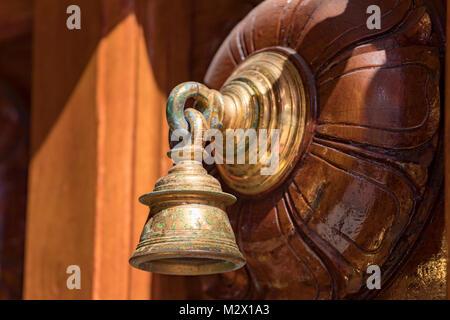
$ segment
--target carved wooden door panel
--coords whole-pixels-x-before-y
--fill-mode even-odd
[[[441,23],[431,2],[407,0],[334,1],[308,0],[270,0],[262,3],[237,25],[221,46],[207,72],[204,83],[218,90],[236,67],[256,52],[281,47],[293,49],[306,65],[301,72],[309,89],[310,99],[308,107],[313,116],[309,124],[311,136],[301,142],[304,152],[283,184],[262,197],[247,197],[233,191],[222,182],[225,191],[236,194],[239,200],[228,212],[240,247],[247,259],[246,267],[238,271],[216,276],[205,276],[200,280],[206,297],[220,298],[319,299],[368,298],[375,295],[365,287],[366,269],[373,264],[380,266],[386,286],[393,280],[412,251],[433,213],[442,186],[443,176],[440,84],[444,35]],[[368,30],[366,10],[370,4],[381,7],[382,21],[381,29]],[[220,179],[214,167],[212,171]]]

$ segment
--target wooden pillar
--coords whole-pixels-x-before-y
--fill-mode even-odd
[[[446,174],[445,181],[445,204],[447,235],[448,248],[448,252],[450,252],[450,52],[450,48],[449,41],[447,40],[446,57],[446,62],[445,105],[445,113],[444,111],[445,119],[445,170]],[[447,39],[450,33],[450,5],[447,4],[447,22],[446,29]],[[447,298],[450,299],[450,277],[447,277]],[[447,263],[448,270],[447,274],[450,274],[450,263]]]
[[[144,33],[137,17],[138,1],[42,0],[34,2],[33,90],[32,94],[31,143],[26,244],[24,299],[150,299],[151,283],[150,274],[129,268],[128,259],[134,249],[147,214],[145,208],[137,204],[137,196],[151,190],[160,173],[162,110],[165,98],[154,77]],[[68,30],[66,26],[66,8],[74,3],[81,8],[81,30]],[[81,290],[69,290],[66,285],[68,265],[78,265],[81,269]]]

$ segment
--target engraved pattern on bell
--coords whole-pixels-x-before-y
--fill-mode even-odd
[[[219,181],[207,173],[199,161],[191,159],[196,148],[204,149],[196,143],[182,148],[184,159],[171,168],[168,173],[157,181],[153,192],[140,197],[140,202],[150,207],[149,217],[145,225],[135,252],[130,259],[130,265],[140,269],[158,273],[180,275],[195,275],[219,273],[235,270],[243,266],[246,262],[236,243],[235,237],[225,210],[226,206],[234,203],[236,199],[233,195],[222,192]]]

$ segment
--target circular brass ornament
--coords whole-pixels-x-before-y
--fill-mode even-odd
[[[174,275],[203,275],[230,271],[238,269],[245,264],[245,259],[237,247],[234,234],[224,208],[235,202],[236,198],[232,195],[222,192],[219,182],[213,177],[209,175],[199,162],[193,161],[183,161],[170,169],[168,174],[159,179],[153,192],[140,197],[140,202],[150,207],[151,212],[142,232],[139,243],[130,261],[131,265],[140,269],[158,273]]]
[[[244,134],[235,138],[235,153],[245,151],[245,164],[238,163],[233,159],[232,163],[227,163],[227,159],[217,166],[223,181],[231,188],[245,195],[259,195],[272,189],[283,182],[284,177],[292,170],[302,150],[301,146],[305,133],[308,112],[307,97],[302,79],[297,68],[288,56],[274,51],[259,52],[240,64],[227,80],[220,91],[223,96],[224,106],[223,131],[225,138],[227,129],[243,129]],[[259,143],[261,136],[267,133],[267,150],[260,149]],[[257,163],[249,163],[250,152],[258,151]],[[249,136],[251,130],[255,130],[257,139],[252,148]],[[278,133],[279,147],[274,150],[270,149],[274,141],[274,133]],[[274,161],[271,165],[270,158]]]

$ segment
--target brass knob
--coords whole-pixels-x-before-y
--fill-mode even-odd
[[[224,208],[237,200],[233,195],[222,192],[219,182],[202,167],[204,148],[203,133],[210,128],[223,133],[228,142],[232,141],[231,149],[240,151],[246,160],[257,154],[260,158],[254,163],[232,163],[220,160],[216,165],[225,183],[240,194],[257,195],[276,187],[291,170],[300,153],[307,120],[306,97],[301,77],[293,63],[286,55],[274,52],[262,52],[251,57],[236,69],[219,92],[208,88],[200,83],[188,82],[175,87],[168,98],[166,114],[171,133],[183,137],[182,143],[172,141],[169,155],[176,164],[167,175],[158,180],[153,192],[141,197],[140,201],[150,207],[150,213],[136,250],[130,260],[130,264],[140,269],[166,274],[195,275],[225,272],[242,267],[246,262],[237,245],[234,234]],[[259,143],[261,131],[269,135],[266,145],[271,145],[270,153],[262,147],[254,141],[247,142],[246,135],[253,130]],[[263,169],[275,155],[279,161],[271,174],[263,174]],[[190,99],[196,100],[194,106],[185,110],[186,102]],[[230,130],[240,130],[240,134],[228,136]],[[218,159],[222,160],[224,152],[217,152]]]

